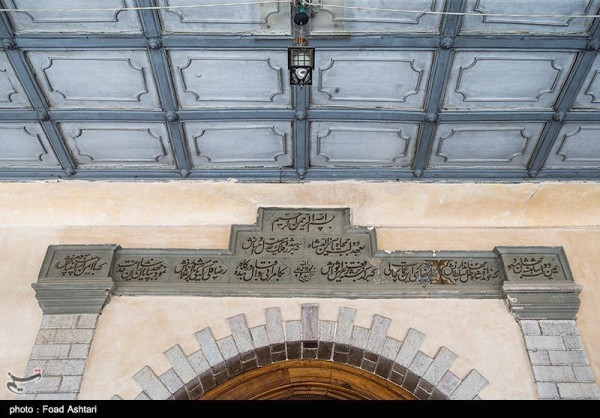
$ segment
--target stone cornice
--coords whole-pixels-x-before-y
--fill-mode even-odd
[[[44,314],[70,314],[99,313],[109,301],[115,286],[114,282],[110,274],[117,245],[50,245],[42,265],[37,283],[32,284],[39,304]]]
[[[82,313],[99,312],[112,295],[170,295],[288,297],[404,298],[506,298],[510,309],[517,318],[548,318],[572,316],[577,312],[580,288],[574,284],[564,251],[559,247],[498,247],[491,251],[454,251],[438,252],[382,251],[378,249],[375,228],[351,226],[349,209],[259,208],[256,225],[233,225],[231,231],[229,248],[221,250],[157,249],[124,249],[117,245],[61,245],[49,247],[37,282],[33,286],[44,313]]]

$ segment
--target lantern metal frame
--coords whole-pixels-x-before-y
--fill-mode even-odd
[[[302,86],[307,85],[312,85],[312,76],[315,60],[315,49],[310,47],[302,46],[288,48],[288,62],[290,81],[290,85],[298,85]]]

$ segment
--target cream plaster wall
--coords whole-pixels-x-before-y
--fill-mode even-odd
[[[21,373],[24,369],[41,320],[41,313],[30,284],[36,281],[47,246],[53,244],[117,243],[124,247],[227,248],[230,224],[254,224],[259,206],[350,207],[354,225],[376,226],[380,249],[415,250],[490,250],[499,245],[564,245],[576,283],[582,285],[581,306],[577,321],[596,379],[600,382],[600,279],[597,273],[600,269],[600,183],[465,184],[324,182],[300,184],[251,184],[191,181],[151,183],[53,181],[24,183],[0,183],[0,309],[0,372]],[[451,301],[402,301],[396,318],[386,301],[331,301],[329,317],[334,319],[339,305],[357,307],[367,327],[373,313],[393,317],[392,326],[405,327],[396,331],[399,339],[411,325],[428,335],[424,344],[433,351],[443,344],[460,355],[456,367],[463,371],[474,367],[494,382],[520,382],[517,386],[500,387],[490,384],[482,394],[491,397],[531,397],[531,382],[506,374],[493,357],[461,345],[464,338],[437,338],[450,328],[436,327],[436,322],[459,318],[477,329],[493,330],[499,320],[507,336],[512,335],[510,350],[504,348],[501,354],[517,358],[524,355],[523,343],[514,339],[515,323],[503,309],[500,301]],[[113,327],[129,308],[143,317],[150,317],[162,308],[153,299],[140,305],[142,298],[127,300],[119,298],[108,306],[101,320],[92,350],[88,373],[84,379],[82,396],[93,396],[107,384],[94,378],[94,373],[104,362],[102,336],[122,329]],[[226,324],[226,318],[242,313],[255,313],[255,320],[264,321],[264,307],[288,305],[285,315],[299,315],[299,301],[266,299],[253,304],[245,299],[216,299],[205,303],[222,301],[226,313],[217,321]],[[198,310],[212,314],[195,318],[195,330],[185,325],[186,316],[180,316],[170,338],[152,353],[143,352],[143,359],[154,360],[153,367],[167,367],[162,352],[177,342],[189,350],[193,332],[204,327],[214,311]],[[169,298],[164,303],[188,309],[201,303],[201,299]],[[119,377],[124,392],[131,391],[131,375]],[[0,389],[0,399],[13,399],[11,392]],[[426,310],[414,308],[416,302],[432,305]],[[171,321],[168,310],[163,309],[162,321]],[[483,342],[473,336],[472,344],[478,348]],[[478,322],[482,313],[497,312]],[[401,319],[409,318],[415,323],[404,323]],[[135,351],[131,356],[139,358],[142,353]],[[321,301],[321,316],[326,315]]]
[[[535,399],[537,395],[527,356],[522,343],[522,334],[519,327],[500,300],[377,300],[222,298],[122,297],[112,301],[102,315],[96,332],[80,397],[84,399],[106,399],[117,393],[124,399],[133,399],[141,390],[131,377],[147,364],[159,375],[171,367],[162,352],[178,343],[187,355],[199,350],[192,333],[209,326],[217,340],[232,334],[226,319],[244,312],[249,327],[265,324],[264,308],[281,306],[283,320],[300,320],[300,307],[302,303],[319,303],[319,318],[337,321],[339,306],[357,308],[356,325],[370,328],[373,315],[378,314],[393,319],[387,334],[401,341],[411,326],[427,335],[420,350],[433,357],[441,346],[445,346],[459,356],[451,369],[462,380],[473,367],[491,382],[481,393],[482,399]]]

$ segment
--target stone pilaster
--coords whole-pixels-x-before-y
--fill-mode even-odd
[[[525,343],[530,360],[540,399],[600,399],[600,391],[595,381],[593,373],[584,350],[575,320],[521,320],[519,322],[525,338]]]
[[[42,376],[21,385],[22,393],[17,399],[56,400],[70,400],[77,399],[79,392],[99,314],[48,314],[43,316],[42,322],[25,371],[25,376],[32,376],[38,373]]]
[[[113,257],[118,245],[83,245],[81,246],[50,246],[40,270],[38,281],[32,285],[36,292],[36,297],[44,315],[25,372],[25,377],[41,375],[19,386],[22,399],[50,400],[55,399],[68,400],[77,399],[80,389],[99,314],[110,299],[113,283],[110,272]]]
[[[503,286],[507,305],[521,327],[540,399],[600,399],[600,393],[584,350],[575,319],[580,305],[579,299],[580,287],[574,283],[566,257],[562,248],[529,248],[501,247],[495,249],[500,255],[506,278]]]

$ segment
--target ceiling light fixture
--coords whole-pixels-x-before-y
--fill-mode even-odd
[[[306,2],[303,0],[297,0],[295,4],[300,9],[293,17],[294,23],[300,27],[299,35],[294,37],[294,47],[288,48],[288,65],[290,73],[290,85],[298,85],[301,87],[312,84],[312,72],[314,68],[314,60],[315,52],[314,48],[308,47],[308,41],[304,34],[304,26],[309,22],[309,16],[306,10]]]

